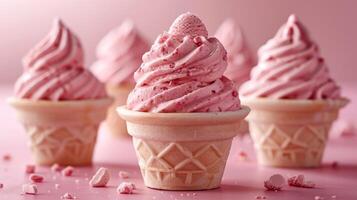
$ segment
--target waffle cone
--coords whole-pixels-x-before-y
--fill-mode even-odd
[[[151,113],[130,111],[124,107],[119,107],[118,111],[122,118],[126,120],[129,134],[133,136],[133,142],[145,185],[151,188],[169,190],[202,190],[215,188],[219,187],[229,153],[233,137],[237,135],[240,123],[248,113],[249,109],[245,107],[238,111],[233,112],[211,113]]]
[[[68,101],[61,101],[57,102],[49,101],[34,101],[22,99],[10,98],[9,103],[15,108],[18,119],[24,126],[26,131],[30,138],[29,144],[36,164],[43,165],[51,165],[55,163],[62,165],[86,165],[91,164],[93,152],[95,146],[98,128],[100,123],[105,117],[107,108],[111,101],[110,99],[92,100]]]
[[[255,145],[259,164],[266,166],[281,167],[316,167],[320,166],[331,125],[337,119],[339,110],[347,104],[348,100],[344,99],[338,100],[276,100],[259,98],[253,99],[248,99],[242,98],[242,103],[253,109],[247,118],[249,123],[249,130]]]
[[[113,136],[118,137],[129,137],[126,126],[125,120],[121,119],[116,110],[117,107],[120,106],[125,105],[126,103],[127,98],[134,86],[130,85],[119,86],[107,85],[106,89],[109,96],[111,96],[114,100],[114,101],[109,108],[108,111],[105,123],[109,131]]]

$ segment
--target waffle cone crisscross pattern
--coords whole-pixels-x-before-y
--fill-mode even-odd
[[[55,163],[62,165],[87,165],[91,163],[97,136],[97,131],[100,123],[105,117],[107,109],[111,102],[110,99],[91,100],[71,101],[54,102],[50,101],[34,101],[23,99],[13,99],[8,101],[16,110],[19,121],[23,124],[30,139],[29,144],[36,164],[45,165],[51,165]]]
[[[151,113],[131,111],[124,106],[117,109],[119,113],[127,122],[128,133],[133,136],[133,142],[141,171],[146,186],[152,188],[168,190],[203,190],[216,188],[220,186],[221,181],[233,138],[239,133],[240,122],[246,117],[250,110],[245,106],[240,111],[216,113]]]
[[[248,117],[250,133],[253,139],[259,163],[263,165],[281,167],[318,167],[321,163],[330,128],[333,122],[337,119],[339,109],[345,105],[348,101],[338,100],[334,101],[290,100],[247,99],[243,99],[244,103],[252,108],[252,112]]]
[[[223,174],[226,161],[230,150],[231,140],[227,140],[211,142],[199,142],[195,143],[189,142],[169,142],[147,141],[140,139],[134,139],[134,144],[142,173],[145,181],[149,185],[159,185],[164,188],[167,185],[175,184],[176,187],[189,188],[205,187],[206,188],[213,188],[217,187]]]
[[[320,164],[328,137],[328,133],[330,128],[330,124],[318,125],[310,124],[300,127],[273,124],[267,127],[267,125],[256,124],[251,126],[251,134],[255,143],[255,147],[258,153],[259,160],[265,163],[289,163],[293,166],[302,164],[304,166],[317,166]]]
[[[29,144],[35,158],[36,162],[41,164],[48,165],[55,163],[62,165],[81,165],[90,164],[92,159],[93,152],[96,141],[98,126],[98,124],[94,125],[87,125],[79,126],[45,127],[33,125],[26,125],[25,128],[30,137],[30,142]]]

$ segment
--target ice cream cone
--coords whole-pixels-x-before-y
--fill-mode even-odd
[[[331,125],[337,119],[339,110],[347,104],[348,100],[344,99],[336,100],[283,100],[259,98],[242,98],[242,104],[249,106],[252,110],[247,118],[249,123],[249,130],[254,142],[259,164],[266,166],[281,167],[316,167],[320,166]]]
[[[129,137],[126,126],[125,120],[121,119],[116,110],[117,107],[120,106],[125,105],[128,95],[130,92],[134,87],[133,85],[123,85],[119,86],[107,85],[106,88],[108,95],[112,97],[114,100],[113,104],[109,107],[105,123],[108,129],[111,133],[113,136],[120,137]]]
[[[107,109],[111,102],[111,99],[89,100],[67,101],[33,101],[24,99],[10,98],[9,102],[16,110],[18,119],[24,126],[30,137],[30,145],[35,162],[40,165],[50,165],[56,163],[60,165],[86,165],[91,164],[93,152],[95,146],[98,128],[100,123],[105,117]]]
[[[119,115],[127,121],[127,126],[129,134],[133,136],[133,141],[142,175],[146,186],[151,188],[169,190],[201,190],[217,188],[220,184],[233,137],[237,135],[240,123],[248,113],[249,109],[246,106],[238,111],[231,112],[211,113],[152,113],[131,111],[124,106],[118,108]]]

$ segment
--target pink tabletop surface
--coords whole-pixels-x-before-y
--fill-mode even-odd
[[[0,90],[0,118],[2,129],[0,133],[0,156],[9,153],[13,159],[9,161],[0,160],[0,181],[4,186],[0,191],[0,200],[29,199],[60,199],[61,195],[68,192],[74,195],[79,199],[91,200],[106,199],[148,199],[153,200],[212,199],[241,199],[245,200],[254,199],[259,195],[264,195],[270,200],[310,200],[314,200],[316,195],[326,199],[353,200],[357,199],[357,136],[343,138],[332,134],[325,153],[322,167],[315,169],[288,169],[260,167],[256,165],[252,143],[248,137],[235,139],[227,165],[221,188],[207,191],[187,192],[183,191],[177,192],[162,191],[146,188],[143,184],[136,160],[135,154],[130,140],[120,140],[113,138],[102,128],[99,134],[98,142],[95,152],[93,166],[76,168],[73,177],[63,177],[59,174],[51,172],[49,168],[39,166],[37,172],[45,177],[45,181],[38,184],[39,194],[35,196],[22,194],[21,185],[28,182],[28,176],[24,172],[25,165],[31,163],[31,155],[26,144],[26,136],[21,126],[16,120],[13,110],[6,103],[6,98],[11,95],[11,88],[3,86]],[[275,173],[280,173],[285,176],[303,174],[309,179],[316,183],[317,187],[313,189],[308,189],[285,186],[282,191],[278,192],[265,191],[262,182]],[[102,166],[109,167],[112,176],[107,188],[92,188],[88,186],[88,181],[95,171]],[[138,189],[133,195],[116,194],[116,187],[121,181],[117,173],[122,170],[131,174],[128,180],[135,183]],[[356,103],[352,103],[341,112],[341,118],[355,121],[357,108]],[[344,93],[351,99],[357,101],[357,91],[351,86],[345,86]],[[248,155],[248,161],[239,160],[238,155],[239,151],[245,151]],[[338,168],[331,167],[334,161],[338,162]],[[55,189],[55,184],[60,184],[59,188]]]

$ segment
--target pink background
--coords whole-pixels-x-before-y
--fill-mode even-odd
[[[326,59],[334,77],[340,82],[349,82],[353,80],[357,71],[354,61],[357,54],[357,27],[356,23],[357,17],[357,1],[351,0],[328,1],[324,0],[305,1],[279,0],[262,1],[256,0],[198,0],[194,1],[188,0],[158,0],[154,1],[124,0],[63,0],[59,1],[27,0],[2,0],[0,6],[0,83],[12,83],[21,72],[21,57],[49,31],[53,16],[60,16],[81,39],[86,51],[86,62],[88,66],[94,59],[94,52],[96,44],[107,31],[120,24],[124,18],[131,17],[149,40],[153,40],[158,34],[167,29],[170,24],[179,14],[188,11],[198,14],[206,24],[212,35],[221,22],[227,17],[233,17],[244,29],[248,40],[254,51],[277,31],[279,26],[285,22],[290,13],[295,13],[309,29],[312,36],[320,45],[323,55]]]
[[[221,22],[227,17],[233,17],[244,29],[248,40],[254,50],[271,37],[291,13],[296,13],[310,31],[313,38],[318,42],[335,78],[344,85],[344,93],[354,102],[341,112],[341,118],[356,122],[357,95],[354,77],[357,73],[357,67],[354,61],[357,54],[357,21],[357,0],[305,0],[202,0],[141,0],[0,0],[0,83],[12,83],[21,72],[21,57],[49,31],[53,16],[60,16],[80,37],[86,51],[88,66],[94,59],[94,51],[97,43],[105,33],[121,23],[124,18],[131,17],[149,40],[153,40],[158,34],[167,29],[170,24],[179,14],[188,11],[198,14],[206,24],[212,35]],[[332,134],[325,155],[322,168],[302,170],[290,169],[264,168],[256,165],[251,142],[241,144],[236,138],[232,149],[221,189],[197,192],[197,197],[187,196],[193,193],[171,192],[152,190],[144,187],[137,165],[132,146],[129,141],[113,140],[105,131],[101,131],[94,158],[96,165],[85,168],[77,168],[74,177],[66,178],[51,173],[48,168],[39,168],[38,173],[45,175],[45,183],[38,186],[40,193],[35,199],[57,199],[66,192],[71,192],[81,199],[102,199],[106,197],[112,199],[176,199],[255,199],[255,195],[264,195],[271,199],[313,199],[317,195],[323,196],[327,200],[333,195],[337,195],[337,199],[356,199],[357,161],[354,154],[357,143],[356,137],[348,138],[336,138],[336,134]],[[23,174],[24,165],[31,162],[30,153],[26,145],[27,139],[21,125],[15,120],[14,111],[4,103],[12,91],[9,87],[0,85],[0,120],[3,124],[0,136],[0,156],[11,152],[12,158],[11,162],[0,161],[0,180],[5,186],[0,191],[0,199],[33,199],[36,197],[21,195],[21,184],[28,182],[27,176]],[[109,167],[113,174],[117,174],[119,170],[128,170],[133,176],[130,180],[137,184],[138,188],[136,195],[124,196],[116,196],[115,187],[119,182],[118,177],[113,177],[109,187],[98,189],[88,188],[88,179],[98,167],[103,165]],[[315,190],[287,187],[280,193],[264,191],[263,183],[272,173],[280,173],[286,175],[304,174],[319,185]],[[237,157],[239,150],[247,151],[249,158],[248,162],[240,162]],[[339,165],[338,169],[331,168],[332,161],[337,161]],[[56,183],[61,183],[61,188],[57,190],[52,186]]]

